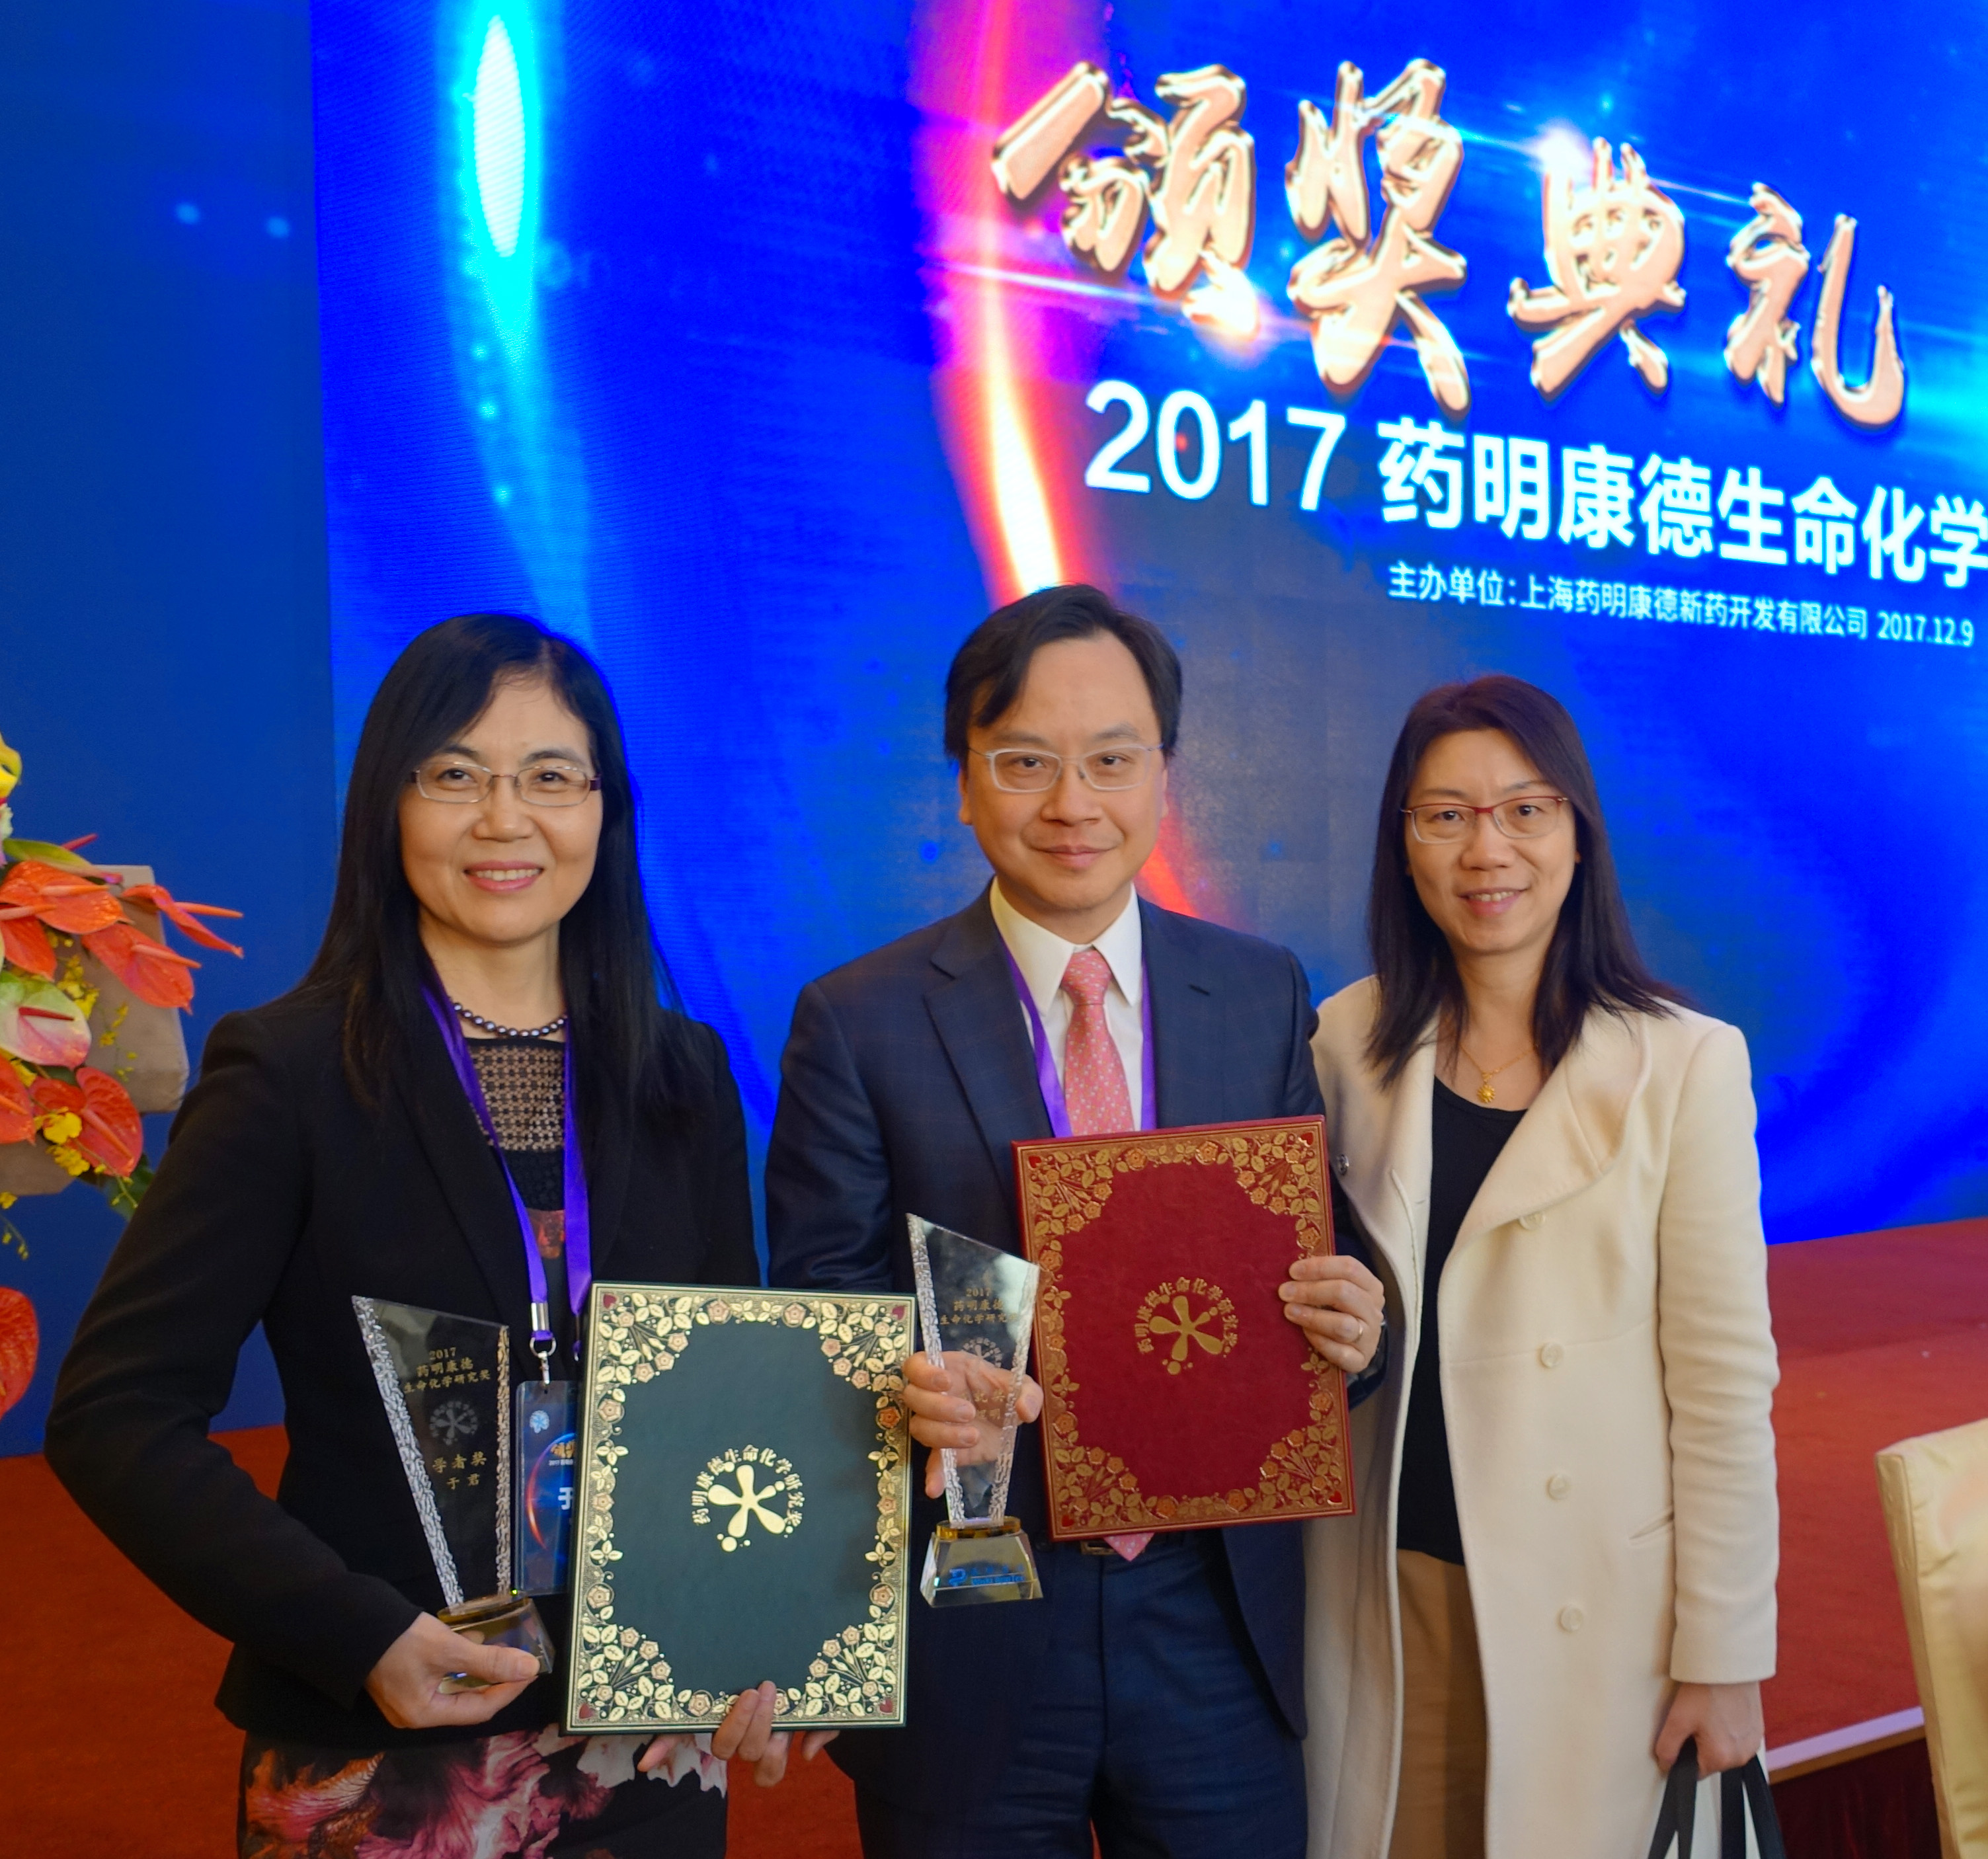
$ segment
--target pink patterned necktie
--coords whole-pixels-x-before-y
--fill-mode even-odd
[[[1086,948],[1071,955],[1060,986],[1072,1000],[1072,1012],[1066,1044],[1063,1083],[1071,1133],[1080,1136],[1127,1132],[1135,1127],[1123,1063],[1107,1025],[1104,1002],[1113,977],[1108,962],[1094,948]]]
[[[1113,978],[1108,962],[1094,947],[1078,950],[1070,959],[1060,985],[1073,1004],[1065,1048],[1063,1083],[1071,1134],[1082,1136],[1130,1131],[1136,1127],[1123,1062],[1108,1027],[1103,1002]],[[1129,1563],[1150,1543],[1152,1533],[1127,1533],[1105,1537],[1114,1551]]]

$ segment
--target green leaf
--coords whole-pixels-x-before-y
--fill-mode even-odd
[[[94,1172],[89,1178],[99,1188],[112,1208],[128,1221],[155,1176],[155,1169],[148,1156],[142,1154],[137,1165],[127,1179]]]
[[[0,850],[9,863],[32,859],[58,868],[96,875],[100,869],[89,860],[59,844],[33,840],[11,838],[0,843]]]

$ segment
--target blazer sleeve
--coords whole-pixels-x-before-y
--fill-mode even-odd
[[[781,1088],[768,1152],[766,1171],[769,1284],[788,1288],[884,1291],[891,1289],[891,1179],[884,1135],[837,1014],[818,983],[812,983],[800,995],[783,1060]]]
[[[714,1108],[706,1215],[707,1245],[702,1263],[702,1282],[715,1285],[756,1286],[760,1282],[760,1268],[755,1242],[746,1128],[740,1096],[722,1040],[713,1029],[701,1028],[707,1047],[705,1061]]]
[[[304,1223],[309,1185],[309,1145],[296,1099],[255,1019],[234,1015],[218,1023],[206,1048],[200,1081],[179,1114],[157,1175],[113,1253],[60,1371],[45,1439],[47,1461],[83,1510],[120,1550],[176,1603],[215,1632],[291,1671],[346,1707],[356,1702],[371,1668],[421,1611],[385,1580],[350,1571],[337,1553],[255,1485],[207,1429],[230,1394],[240,1348],[270,1303]]]
[[[1779,1376],[1769,1307],[1753,1102],[1746,1043],[1738,1029],[1719,1024],[1695,1049],[1679,1097],[1658,1218],[1658,1333],[1670,1420],[1675,1519],[1676,1600],[1671,1675],[1681,1682],[1723,1683],[1765,1679],[1775,1670],[1778,1516],[1771,1398]]]

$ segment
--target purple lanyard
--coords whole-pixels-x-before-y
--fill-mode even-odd
[[[1067,1138],[1072,1133],[1063,1084],[1057,1070],[1044,1023],[1019,966],[1003,938],[1002,945],[1019,995],[1031,1026],[1039,1086],[1054,1136]],[[1150,978],[1142,962],[1141,1012],[1142,1030],[1141,1104],[1138,1127],[1145,1131],[1156,1127],[1155,1077]]]
[[[532,1347],[543,1366],[548,1364],[556,1341],[552,1330],[548,1281],[532,1222],[502,1152],[475,1064],[454,1014],[430,991],[426,995],[459,1080],[487,1137],[502,1168],[522,1240],[529,1286]],[[590,1227],[588,1195],[575,1117],[573,1042],[570,1029],[563,1056],[563,1225],[569,1301],[577,1320],[591,1280]]]

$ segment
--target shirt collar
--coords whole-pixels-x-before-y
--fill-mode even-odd
[[[1071,943],[1021,914],[1006,900],[997,879],[990,889],[990,907],[999,931],[1022,975],[1039,1012],[1046,1017],[1057,997],[1070,958],[1084,945]],[[1119,917],[1090,945],[1104,957],[1121,995],[1135,1009],[1140,1005],[1142,989],[1142,928],[1137,894],[1131,895]]]

